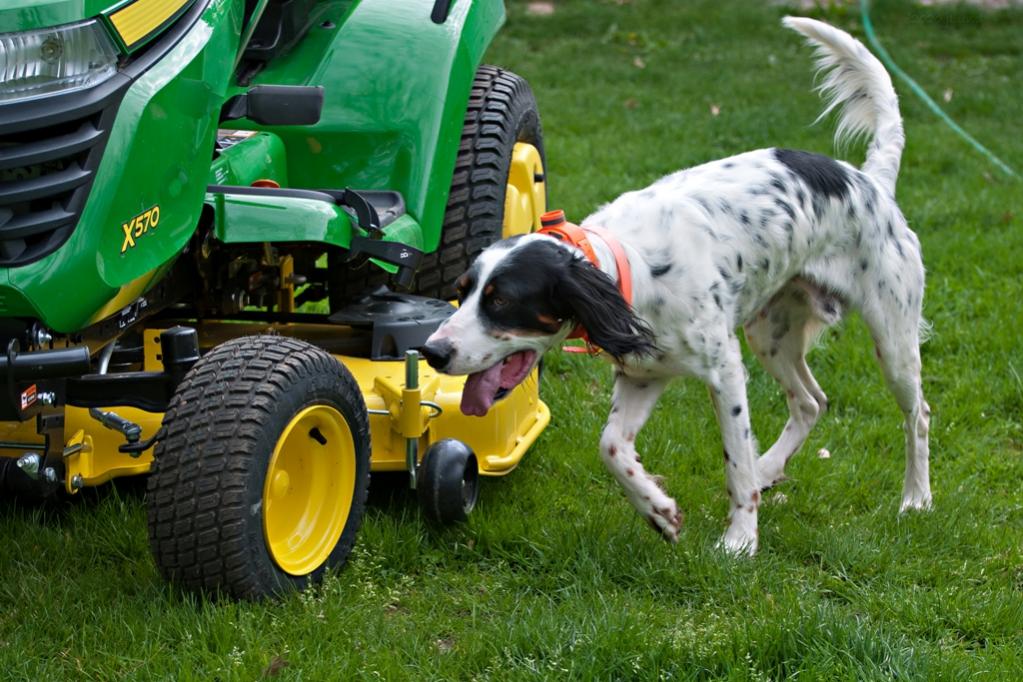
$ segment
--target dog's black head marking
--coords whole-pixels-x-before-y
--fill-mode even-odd
[[[568,320],[576,322],[585,329],[591,342],[618,360],[629,354],[649,354],[655,351],[652,332],[623,298],[614,282],[604,273],[584,259],[550,240],[537,240],[516,249],[495,268],[485,282],[480,283],[480,311],[483,324],[489,328],[515,332],[556,334]]]
[[[558,273],[569,255],[565,250],[553,244],[538,245],[550,248],[535,248],[531,245],[514,252],[492,270],[483,282],[479,282],[474,275],[475,266],[467,274],[474,287],[481,287],[479,306],[481,322],[488,330],[519,333],[554,334],[559,331],[564,321],[564,317],[552,294],[556,285]]]

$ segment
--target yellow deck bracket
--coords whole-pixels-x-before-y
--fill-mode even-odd
[[[86,434],[84,430],[79,429],[66,444],[64,450],[64,455],[66,466],[65,488],[68,494],[76,494],[84,485],[83,465],[85,465],[84,470],[91,473],[93,461],[93,445],[92,438]]]
[[[420,438],[426,430],[428,423],[438,410],[429,402],[441,383],[435,375],[430,377],[416,388],[410,389],[403,383],[397,383],[393,377],[378,377],[374,379],[373,392],[382,398],[392,420],[394,429],[404,438]]]
[[[422,389],[417,387],[410,389],[405,387],[402,391],[401,405],[398,423],[400,433],[406,438],[419,438],[426,429],[424,409],[422,405]]]
[[[279,275],[280,281],[277,293],[277,306],[278,312],[285,313],[292,313],[296,311],[295,300],[294,271],[294,258],[290,255],[285,255],[279,259]]]
[[[66,407],[65,412],[65,434],[73,434],[66,442],[64,459],[66,466],[65,484],[68,491],[72,493],[83,487],[96,486],[118,477],[148,473],[151,467],[153,458],[152,446],[136,458],[119,451],[118,447],[126,442],[121,433],[104,427],[89,415],[88,408]],[[114,407],[118,414],[142,426],[142,439],[150,438],[158,430],[162,420],[162,414],[147,412],[132,408]]]

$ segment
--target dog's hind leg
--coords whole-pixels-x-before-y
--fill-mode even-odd
[[[891,290],[884,291],[861,311],[874,339],[877,357],[887,384],[904,415],[904,426],[906,449],[906,468],[900,512],[912,509],[929,509],[932,501],[929,479],[929,427],[930,409],[922,394],[919,330],[921,285],[913,293],[903,292],[909,300],[897,301]]]
[[[749,345],[765,368],[785,390],[790,416],[783,430],[775,442],[757,461],[761,489],[769,488],[784,478],[784,468],[788,461],[800,448],[818,419],[827,410],[827,398],[812,374],[806,362],[806,353],[819,332],[824,326],[837,320],[840,315],[840,307],[837,301],[802,281],[795,281],[783,288],[758,314],[756,318],[744,327]]]
[[[630,502],[667,541],[677,542],[682,520],[682,516],[677,504],[661,487],[659,478],[649,475],[640,463],[640,457],[635,447],[635,441],[639,431],[647,420],[657,400],[667,384],[667,379],[636,379],[618,372],[615,383],[611,411],[600,441],[602,459],[607,467],[623,487]]]

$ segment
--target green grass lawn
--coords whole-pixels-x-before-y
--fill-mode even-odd
[[[262,604],[201,601],[164,586],[149,556],[142,497],[128,489],[109,491],[66,509],[44,511],[7,506],[0,511],[0,679],[326,680],[331,679],[780,679],[1019,679],[1023,671],[1023,356],[1018,349],[1023,305],[1023,182],[1011,182],[970,149],[898,83],[908,140],[898,191],[901,207],[922,240],[929,276],[925,310],[935,332],[923,349],[925,393],[931,405],[933,513],[897,516],[903,469],[901,415],[883,385],[864,324],[854,317],[829,332],[809,360],[832,405],[788,470],[792,480],[766,495],[760,518],[761,552],[752,560],[735,560],[714,549],[727,509],[719,436],[705,388],[696,382],[678,381],[666,393],[638,441],[647,468],[663,476],[687,517],[678,546],[663,543],[632,510],[599,460],[596,444],[609,404],[610,368],[599,360],[551,354],[544,393],[554,420],[514,474],[484,483],[479,507],[465,527],[431,530],[402,488],[378,480],[352,562],[317,590]],[[768,145],[832,152],[830,122],[810,126],[822,106],[814,94],[810,49],[778,23],[785,9],[766,2],[558,1],[553,16],[529,16],[524,2],[509,6],[509,22],[487,57],[530,79],[544,116],[552,204],[580,219],[598,204],[687,165]],[[878,34],[896,61],[934,95],[957,121],[1016,168],[1023,169],[1023,10],[992,13],[884,2],[872,13]],[[784,399],[774,382],[750,360],[750,399],[756,433],[768,445],[785,422]],[[855,8],[841,7],[816,14],[863,37]]]

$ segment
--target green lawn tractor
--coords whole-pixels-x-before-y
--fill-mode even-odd
[[[463,379],[440,376],[419,361],[416,349],[452,310],[453,282],[484,247],[503,237],[534,230],[545,207],[544,154],[537,108],[527,83],[512,73],[479,62],[505,16],[501,2],[455,0],[16,0],[0,7],[0,495],[72,494],[122,476],[149,474],[147,504],[151,550],[162,576],[187,589],[256,598],[305,586],[346,561],[361,521],[371,471],[406,471],[427,515],[439,522],[462,520],[476,501],[479,475],[501,475],[513,469],[550,419],[534,376],[482,419],[459,411]]]

